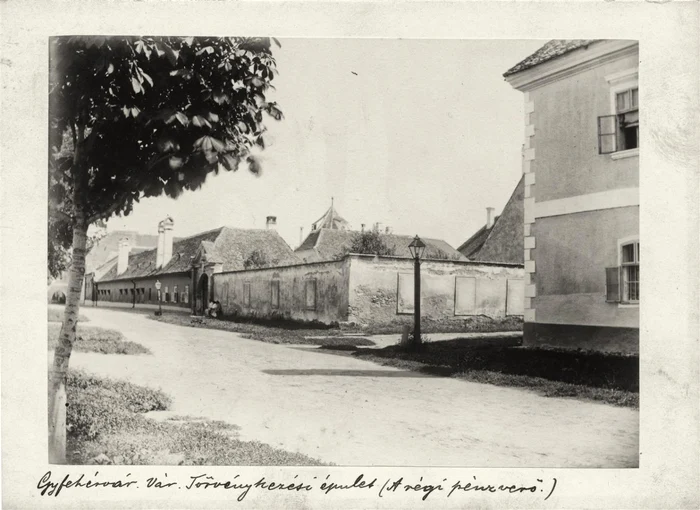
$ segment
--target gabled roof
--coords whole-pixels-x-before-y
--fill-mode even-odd
[[[352,245],[354,237],[361,233],[357,231],[323,228],[316,231],[311,232],[301,246],[296,250],[296,254],[306,262],[312,262],[336,260],[348,253]],[[421,238],[427,246],[423,258],[465,260],[463,256],[445,241],[437,239]],[[381,234],[381,239],[388,247],[394,251],[394,256],[400,257],[411,258],[408,246],[414,237],[394,234]]]
[[[457,249],[470,260],[480,261],[524,264],[524,174],[519,181],[501,214],[496,217],[493,226],[489,229],[484,226]]]
[[[271,265],[285,265],[300,262],[291,249],[275,230],[261,229],[238,229],[225,227],[215,229],[185,238],[175,240],[173,244],[172,257],[168,263],[160,269],[156,268],[156,248],[129,256],[128,269],[118,276],[116,264],[98,281],[102,282],[184,272],[190,271],[192,260],[201,250],[211,262],[223,263],[223,271],[243,270],[246,259],[257,249]]]
[[[600,40],[551,40],[534,53],[523,60],[504,73],[503,77],[507,77],[517,73],[536,66],[578,49],[587,47],[591,44],[598,42]]]
[[[300,261],[294,252],[275,229],[246,229],[224,228],[222,234],[215,242],[216,253],[221,257],[224,271],[235,271],[245,269],[244,264],[254,251],[259,251],[271,266],[288,265],[295,264]]]
[[[97,242],[86,256],[86,274],[97,270],[113,257],[117,256],[121,239],[128,238],[132,247],[132,254],[137,249],[141,250],[155,248],[157,245],[158,236],[140,234],[135,231],[120,230],[107,233],[104,237]]]
[[[302,243],[294,252],[301,252],[309,250],[313,250],[315,246],[318,241],[318,237],[320,236],[321,230],[315,230],[310,233]]]
[[[483,226],[474,234],[456,249],[470,260],[474,260],[474,256],[476,256],[483,246],[491,231],[495,225],[499,218],[497,215],[491,228],[489,228],[485,225]]]
[[[312,227],[312,231],[323,228],[327,229],[348,230],[350,226],[348,222],[337,213],[332,202],[330,208],[325,212],[323,216],[313,223]]]

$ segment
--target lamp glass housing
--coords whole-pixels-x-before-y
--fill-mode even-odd
[[[418,236],[416,235],[412,242],[409,245],[409,249],[411,254],[413,258],[418,260],[422,259],[426,246]]]

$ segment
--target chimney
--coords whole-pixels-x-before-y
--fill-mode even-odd
[[[489,229],[493,227],[494,223],[494,210],[496,210],[492,207],[488,207],[486,208],[487,214],[487,218],[486,227]]]
[[[387,226],[386,226],[385,230],[385,234],[390,234],[391,232],[391,227]]]
[[[363,233],[365,229],[365,225],[363,222],[361,225],[361,230]]]
[[[299,245],[300,247],[303,242],[303,230],[304,230],[303,226],[301,227],[300,228]]]
[[[158,224],[158,241],[157,250],[156,267],[160,268],[168,264],[168,263],[172,257],[173,239],[173,234],[174,222],[172,218],[168,216]]]
[[[128,238],[122,238],[119,243],[118,248],[117,274],[119,275],[124,273],[127,270],[129,261],[129,255],[131,248],[131,244]]]
[[[276,216],[267,216],[266,221],[266,229],[271,230],[276,230],[277,225],[276,220]]]

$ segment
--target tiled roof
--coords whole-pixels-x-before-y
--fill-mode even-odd
[[[271,267],[272,266],[296,264],[300,261],[294,252],[275,230],[261,229],[242,229],[224,228],[222,235],[215,242],[216,251],[221,258],[224,266],[223,271],[232,271],[244,269],[244,261],[255,251],[260,251]]]
[[[172,259],[162,268],[156,269],[156,256],[157,250],[153,249],[130,256],[128,269],[118,276],[116,264],[98,281],[102,282],[117,279],[139,278],[164,274],[186,272],[190,270],[191,257],[195,257],[201,246],[211,261],[223,263],[223,271],[244,270],[244,262],[254,250],[261,251],[271,265],[285,265],[300,262],[291,249],[275,230],[259,229],[238,229],[221,227],[216,229],[173,241]]]
[[[96,270],[105,264],[109,260],[118,254],[118,248],[120,240],[127,237],[130,240],[132,248],[132,253],[135,253],[134,248],[144,250],[142,249],[156,248],[158,235],[144,235],[134,231],[121,230],[109,232],[106,236],[99,240],[86,256],[86,274]]]
[[[308,262],[336,260],[349,252],[354,237],[361,233],[356,231],[328,229],[324,228],[311,233],[296,251],[298,256]],[[424,257],[445,259],[466,260],[463,256],[445,241],[436,239],[422,238],[426,246]],[[381,234],[381,238],[388,247],[394,249],[394,256],[409,258],[411,257],[408,247],[414,237],[394,234]]]
[[[457,250],[470,260],[474,260],[473,259],[482,247],[493,227],[489,228],[484,225],[474,234],[470,238],[457,248]],[[494,221],[494,226],[499,217],[497,216]]]
[[[489,228],[483,226],[457,249],[470,260],[479,261],[523,264],[524,260],[524,211],[523,207],[524,191],[524,175],[519,181],[501,214],[495,218],[493,226]]]
[[[551,40],[534,53],[523,60],[504,73],[503,77],[506,77],[536,66],[580,48],[584,48],[593,43],[598,42],[598,40]]]
[[[311,232],[299,247],[294,251],[301,252],[309,250],[313,250],[314,247],[317,241],[321,231],[320,230],[316,230]]]
[[[332,204],[322,217],[317,220],[313,225],[313,229],[316,230],[323,228],[329,229],[348,230],[350,226],[348,222],[337,213]]]
[[[473,256],[472,260],[495,262],[524,264],[524,175],[523,175],[514,190],[501,215],[497,217],[493,226],[479,251]]]

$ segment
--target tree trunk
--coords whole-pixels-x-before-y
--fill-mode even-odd
[[[69,284],[63,321],[57,346],[55,350],[53,364],[49,379],[48,397],[49,413],[48,417],[49,423],[49,462],[55,464],[66,464],[66,408],[68,404],[66,400],[66,382],[72,348],[76,337],[76,328],[78,323],[80,299],[84,276],[87,235],[87,225],[84,212],[80,209],[76,214],[76,219],[73,232],[72,257],[72,264],[70,269]]]

